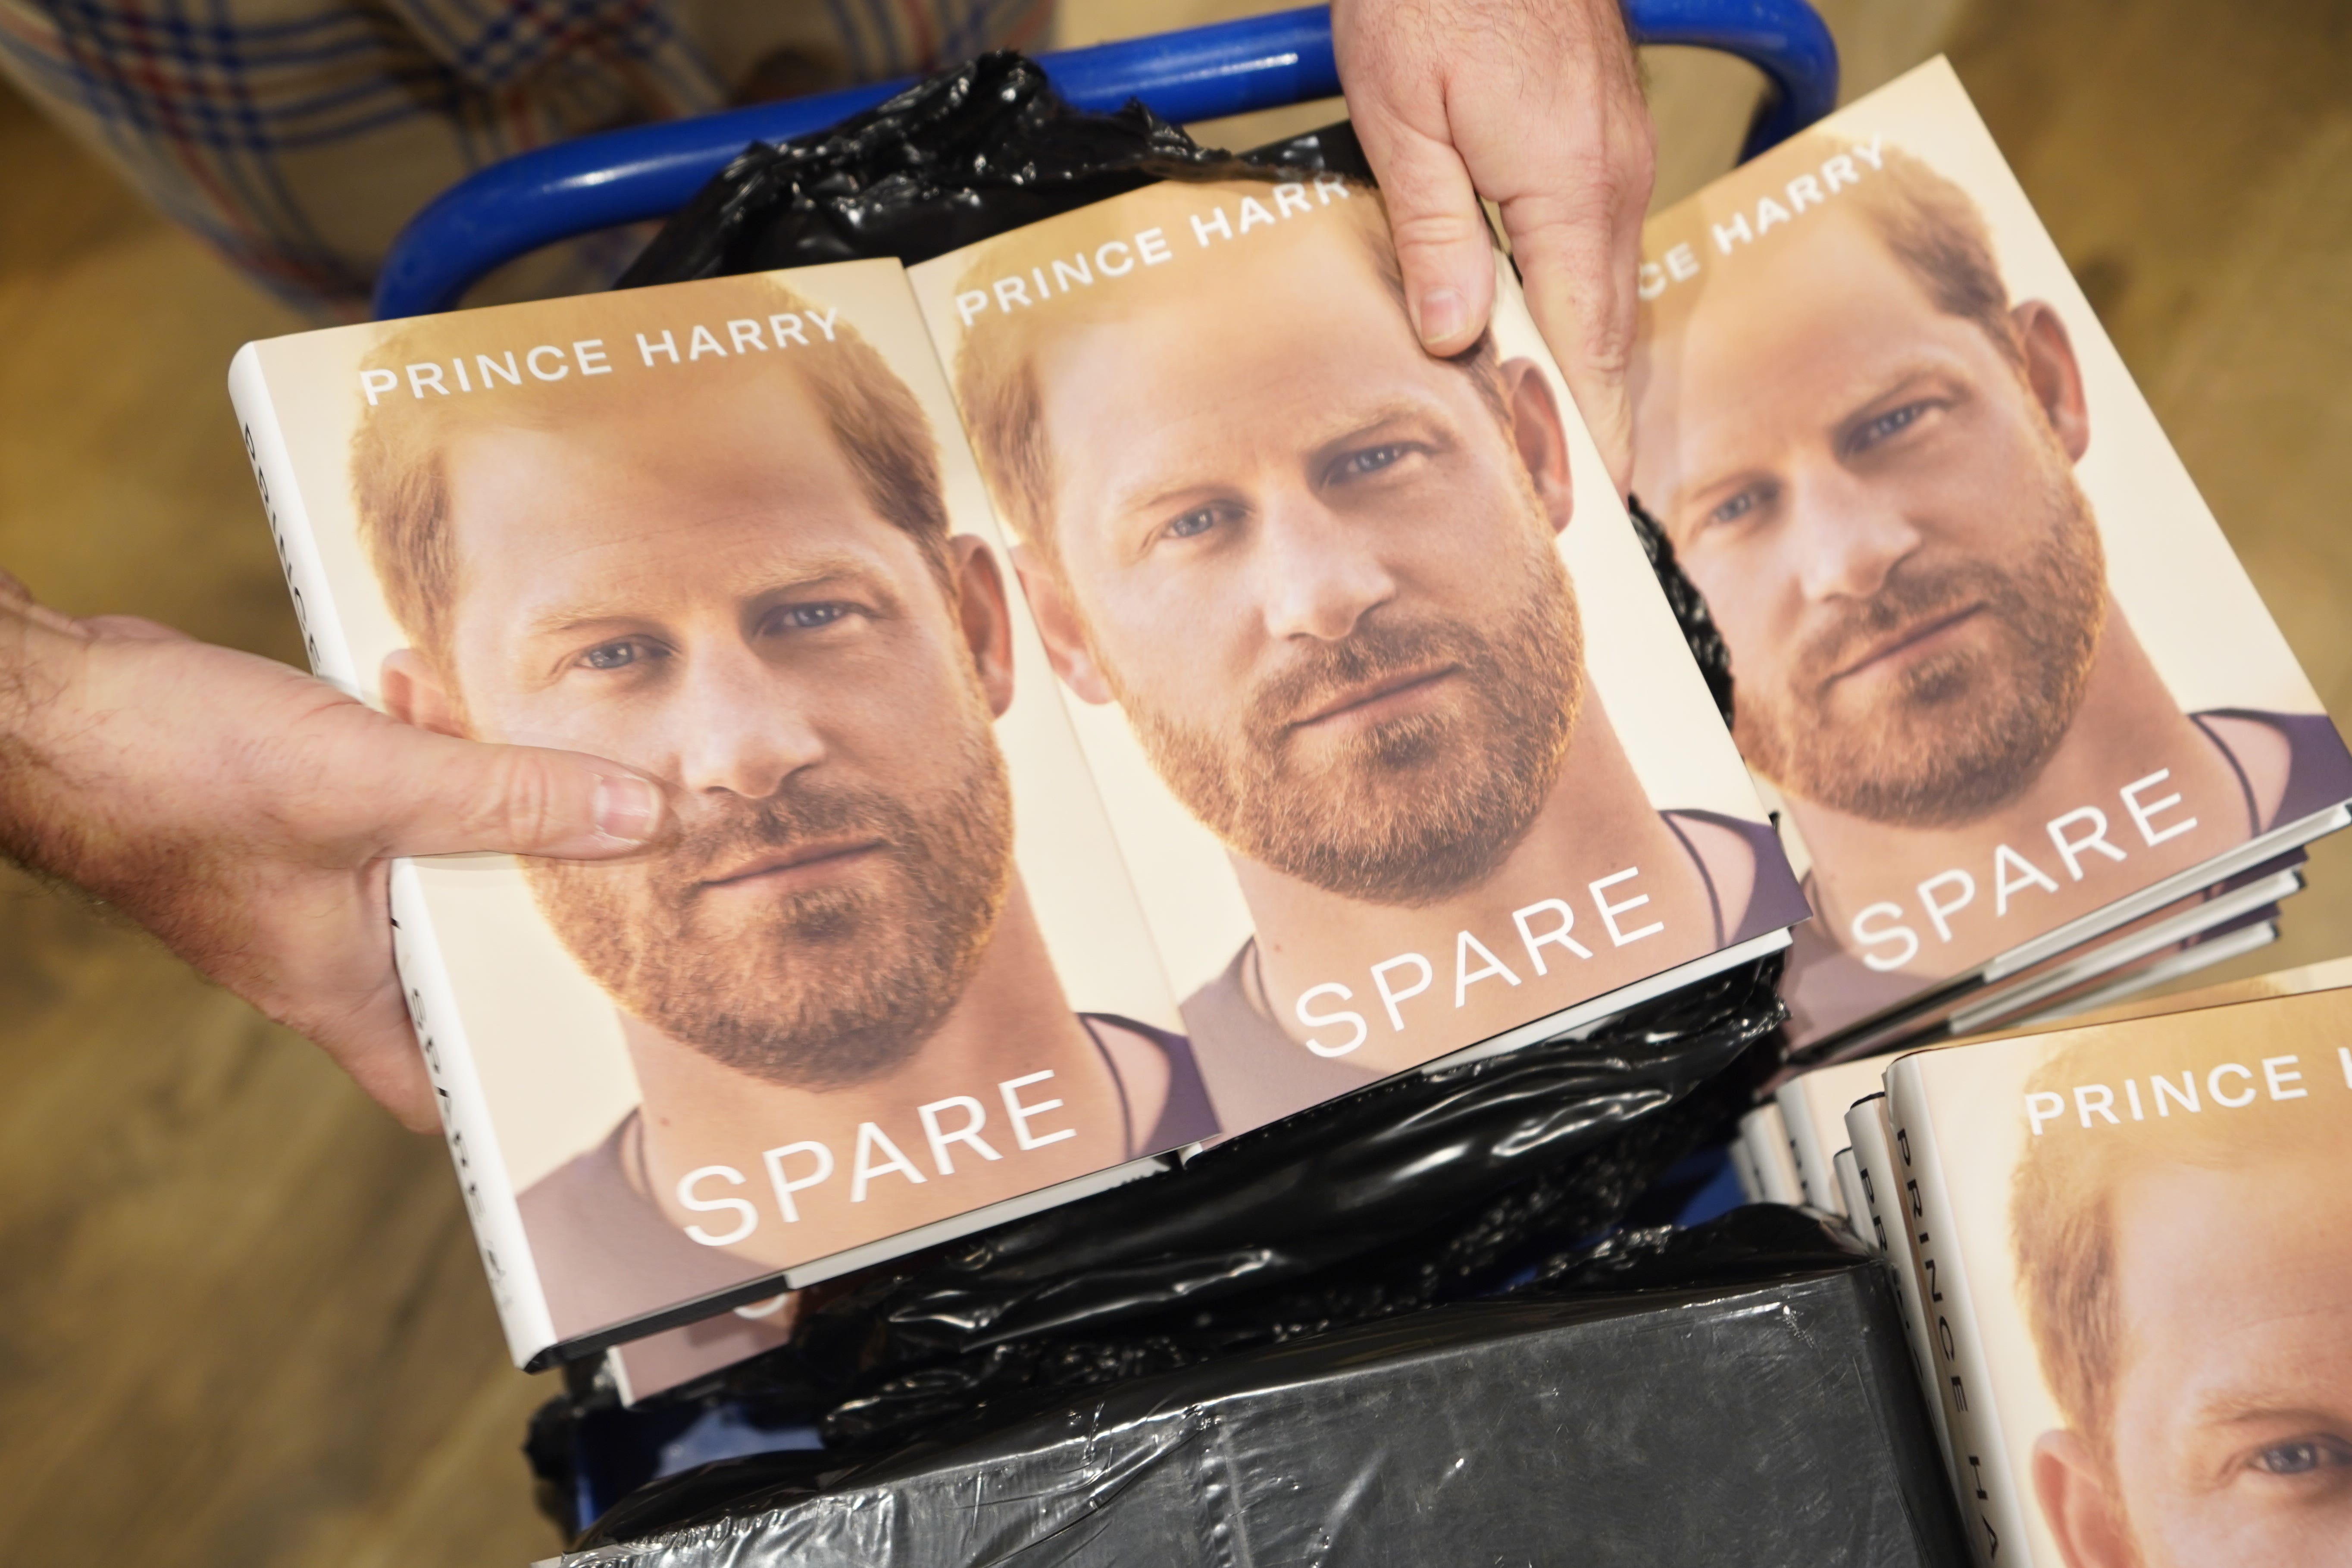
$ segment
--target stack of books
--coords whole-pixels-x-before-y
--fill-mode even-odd
[[[1735,710],[1727,725],[1503,257],[1491,331],[1452,362],[1420,351],[1377,191],[1334,175],[1160,183],[912,267],[875,259],[319,331],[247,346],[230,384],[315,668],[362,701],[449,735],[588,752],[659,783],[672,830],[649,850],[595,864],[478,857],[401,863],[392,879],[398,963],[517,1363],[606,1355],[625,1396],[667,1389],[788,1340],[801,1288],[1159,1172],[1207,1145],[1373,1083],[1572,1033],[1732,966],[1785,950],[1792,1076],[1748,1123],[1740,1166],[1755,1194],[1842,1213],[1902,1254],[1919,1356],[1943,1379],[1940,1307],[1982,1213],[1958,1195],[1903,1219],[1890,1161],[2013,1160],[2020,1104],[2137,1138],[2270,1100],[2323,1115],[2315,1044],[2205,1060],[2204,1021],[2248,1015],[2242,989],[2168,1023],[2122,1023],[1888,1061],[1902,1047],[2104,1005],[2270,941],[2311,839],[2352,822],[2352,759],[1949,69],[1937,61],[1859,102],[1652,221],[1642,265],[1634,491],[1728,648]],[[1985,1527],[2022,1540],[2021,1487],[2061,1498],[2084,1531],[2128,1368],[2061,1397],[2051,1451],[1982,1479]],[[1998,1381],[2007,1342],[1981,1290],[1943,1437],[1957,1467],[2047,1412]],[[2161,1078],[2046,1052],[2166,1030]],[[2250,1451],[2248,1476],[2350,1461],[2300,1428]]]
[[[2128,997],[2271,941],[2308,841],[2346,823],[2346,749],[1951,72],[1939,60],[1860,101],[1652,222],[1645,243],[1636,486],[1720,626],[1732,656],[1736,738],[1768,793],[1815,912],[1788,958],[1792,1069],[1743,1124],[1732,1161],[1750,1197],[1840,1214],[1890,1262],[1944,1459],[1981,1567],[2313,1561],[2341,1551],[2352,1456],[2352,1212],[2341,1199],[2352,1118],[2352,959],[2145,1001]]]
[[[1399,1074],[1555,1037],[1787,945],[1808,905],[1700,669],[1499,250],[1494,329],[1473,353],[1433,360],[1413,335],[1378,192],[1334,176],[1151,184],[912,268],[874,259],[320,331],[247,346],[230,384],[317,669],[392,715],[454,735],[593,752],[661,784],[675,831],[647,851],[596,865],[479,857],[400,864],[392,879],[399,964],[515,1359],[531,1368],[602,1352],[637,1398],[785,1341],[799,1288],[1163,1170],[1187,1152]]]
[[[2173,1008],[1903,1054],[1848,1107],[1837,1167],[1859,1230],[1895,1268],[1916,1364],[1979,1563],[2062,1568],[2112,1563],[2303,1561],[2341,1538],[2340,1499],[2352,1461],[2352,1373],[2343,1353],[2352,1313],[2352,1212],[2341,1194],[2352,1121],[2352,960],[2172,998]]]
[[[1797,932],[1783,988],[1796,1061],[1833,1061],[2107,1003],[2252,950],[2273,936],[2281,901],[2301,886],[2302,846],[2347,824],[2352,758],[1948,65],[1938,59],[1840,111],[1649,222],[1642,267],[1634,489],[1706,604],[1729,651],[1737,741],[1769,800],[1816,916]]]

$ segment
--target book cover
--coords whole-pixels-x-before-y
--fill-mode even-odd
[[[1819,918],[1798,931],[1784,988],[1801,1049],[1947,987],[2008,975],[2346,823],[2352,758],[1948,64],[1936,60],[1845,108],[1647,224],[1636,363],[1636,494],[1660,520],[1729,646],[1740,747],[1772,798]]]
[[[1885,1071],[1910,1050],[1901,1049],[1806,1070],[1788,1077],[1774,1089],[1802,1188],[1815,1206],[1827,1207],[1814,1194],[1825,1182],[1835,1191],[1832,1165],[1838,1152],[1849,1146],[1847,1114],[1862,1099],[1883,1091]],[[2155,997],[2115,1001],[2063,1017],[2008,1026],[1997,1037],[2081,1028],[2159,1015],[2190,1011],[2352,984],[2352,959],[2339,959]],[[1861,1216],[1849,1207],[1842,1211],[1859,1226]],[[2153,985],[2164,976],[2141,981]],[[2258,927],[2266,937],[2275,932]]]
[[[1148,1159],[1218,1131],[1168,981],[971,461],[902,268],[883,260],[334,329],[247,346],[231,377],[320,672],[404,721],[460,736],[569,748],[621,762],[662,784],[674,830],[642,854],[593,865],[480,856],[401,863],[393,879],[399,958],[517,1361],[530,1364],[717,1312],[742,1349],[781,1331],[777,1291],[1157,1168]]]
[[[1501,257],[1492,331],[1455,361],[1430,359],[1412,331],[1379,193],[1328,177],[1150,186],[909,268],[1086,751],[1225,1127],[1235,1131],[1416,1065],[1559,1034],[1712,970],[1781,947],[1807,908],[1625,514]]]
[[[2343,1176],[2352,1122],[2352,991],[2332,989],[2016,1039],[1937,1049],[1905,1058],[1888,1074],[1896,1134],[1916,1154],[1937,1279],[1953,1314],[1970,1452],[1982,1460],[1980,1512],[2001,1547],[1997,1561],[2051,1568],[2335,1561],[2344,1546],[2352,1446],[2352,1205]]]
[[[2012,1001],[1983,1003],[1943,1027],[1952,1035],[2005,1034],[2067,1027],[2098,1018],[2212,1005],[2258,995],[2286,994],[2292,983],[2275,975],[2178,994],[2135,1006],[2126,1000],[2144,990],[2195,973],[2198,969],[2243,955],[2276,940],[2278,910],[2270,904],[2231,918],[2184,941],[2175,940],[2152,954],[2124,954],[2111,963],[2089,968],[2064,989],[2029,987]],[[1843,1146],[1843,1118],[1857,1098],[1880,1090],[1885,1068],[1904,1054],[1940,1041],[1914,1039],[1891,1049],[1873,1045],[1869,1053],[1804,1069],[1784,1079],[1774,1091],[1803,1200],[1812,1206],[1859,1219],[1843,1203],[1832,1163]],[[2292,883],[2298,872],[2275,874]]]

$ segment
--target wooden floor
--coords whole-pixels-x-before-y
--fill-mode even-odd
[[[315,1054],[93,909],[0,867],[0,1559],[22,1568],[523,1563],[557,1544],[532,1510],[517,1442],[544,1384],[508,1368],[439,1145],[399,1132]],[[2352,10],[2336,0],[1847,0],[1829,6],[1860,86],[1946,44],[2335,712],[2352,712]],[[211,638],[289,658],[297,645],[221,385],[237,343],[301,324],[142,209],[109,175],[10,100],[0,128],[0,560],[63,607],[149,614]],[[1654,62],[1668,195],[1686,190],[1728,158],[1749,86],[1741,68],[1681,57]],[[2352,952],[2352,836],[2314,853],[2315,889],[2293,904],[2286,940],[2249,969]],[[1074,42],[1231,15],[1233,4],[1069,0],[1064,27]]]

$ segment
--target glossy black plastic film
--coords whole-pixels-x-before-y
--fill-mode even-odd
[[[1202,147],[1137,101],[1111,115],[1076,111],[1055,95],[1034,60],[1002,50],[923,82],[824,133],[777,146],[753,143],[672,218],[618,283],[621,288],[887,255],[912,264],[1163,178],[1226,178],[1275,167],[1368,175],[1351,133],[1309,135],[1242,158]]]
[[[610,1515],[573,1563],[659,1568],[1097,1563],[1306,1563],[1851,1564],[1958,1568],[1966,1557],[1884,1268],[1837,1231],[1795,1211],[1753,1206],[1675,1238],[1641,1237],[1505,1298],[1449,1306],[1123,1384],[986,1431],[953,1431],[864,1464],[817,1455],[767,1456],[713,1467],[645,1492]]]

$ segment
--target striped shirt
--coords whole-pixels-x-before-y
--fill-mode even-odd
[[[177,221],[270,290],[323,316],[362,318],[376,268],[402,225],[429,199],[473,170],[526,150],[589,132],[930,68],[998,46],[1034,47],[1051,25],[1049,0],[0,0],[0,72]],[[643,239],[626,231],[577,241],[493,276],[492,296],[524,297],[604,286]]]

